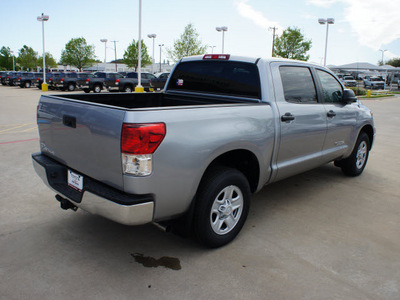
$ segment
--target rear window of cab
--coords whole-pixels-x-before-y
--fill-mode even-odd
[[[173,73],[168,86],[168,90],[208,93],[244,97],[261,99],[261,94],[259,73],[256,64],[250,63],[231,61],[202,61],[197,61],[183,62],[178,65]]]

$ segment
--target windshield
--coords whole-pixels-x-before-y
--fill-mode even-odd
[[[383,81],[379,78],[371,78],[371,81]]]
[[[354,80],[354,78],[350,76],[346,76],[345,78],[344,76],[344,80]]]

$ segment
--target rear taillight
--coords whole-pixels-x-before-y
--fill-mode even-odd
[[[21,77],[19,77],[18,80],[21,80]]]
[[[64,78],[63,78],[59,81],[64,82]]]
[[[203,56],[203,60],[214,59],[225,60],[229,60],[230,56],[229,54],[207,54]]]
[[[164,123],[136,124],[129,124],[125,123],[122,128],[121,139],[121,149],[123,170],[125,174],[130,174],[136,176],[149,176],[152,172],[152,156],[163,140],[166,134],[166,127]]]
[[[88,77],[86,80],[86,83],[89,83],[90,81],[90,79]]]

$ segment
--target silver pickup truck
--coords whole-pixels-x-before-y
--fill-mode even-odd
[[[37,173],[54,192],[63,209],[82,209],[123,224],[136,225],[154,222],[181,232],[192,233],[204,246],[215,247],[225,245],[235,238],[243,226],[249,210],[250,195],[260,190],[265,185],[311,169],[333,161],[348,176],[358,176],[364,171],[375,133],[371,110],[359,103],[351,90],[346,90],[337,78],[326,68],[308,63],[281,59],[265,59],[220,55],[205,55],[185,58],[177,63],[166,84],[163,93],[100,94],[44,95],[40,98],[37,113],[41,152],[32,154],[33,164]]]

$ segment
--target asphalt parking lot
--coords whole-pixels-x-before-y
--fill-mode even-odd
[[[400,148],[400,97],[395,97],[361,101],[374,111],[377,135],[366,169],[359,178],[347,178],[331,164],[268,186],[252,198],[252,206],[245,227],[234,242],[220,249],[211,250],[200,247],[196,242],[165,233],[151,225],[136,227],[123,226],[79,210],[75,213],[61,210],[52,193],[37,177],[32,167],[30,154],[40,150],[36,128],[36,106],[42,92],[35,88],[28,89],[0,86],[0,279],[0,299],[400,299],[400,162],[399,158]]]

